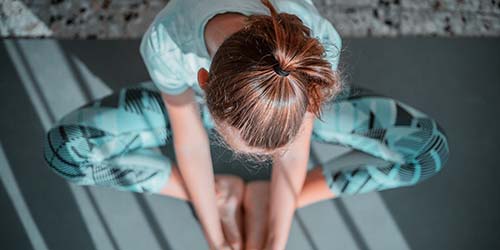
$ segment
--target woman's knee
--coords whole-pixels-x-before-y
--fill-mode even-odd
[[[59,175],[67,180],[77,184],[85,184],[91,176],[88,173],[92,170],[89,168],[90,162],[88,156],[93,146],[88,141],[94,139],[101,137],[104,133],[96,129],[75,125],[70,126],[56,126],[50,129],[46,135],[44,143],[44,157],[49,167]]]
[[[422,147],[420,151],[413,160],[414,164],[420,168],[421,176],[421,180],[427,179],[435,175],[440,172],[447,161],[449,157],[449,148],[448,137],[443,129],[435,120],[428,118],[427,124],[418,124],[422,134],[427,134],[424,146]]]
[[[50,168],[60,176],[68,181],[78,185],[90,185],[111,187],[119,190],[126,191],[156,193],[160,191],[166,183],[171,173],[171,163],[169,159],[161,154],[150,149],[138,149],[118,155],[107,150],[110,148],[96,148],[100,146],[89,142],[93,140],[101,140],[106,141],[106,134],[94,128],[79,126],[57,126],[48,131],[44,146],[44,157]]]
[[[381,171],[392,177],[388,179],[388,187],[411,186],[417,184],[434,176],[440,172],[447,161],[449,156],[449,149],[448,140],[444,130],[440,127],[436,121],[429,118],[425,118],[418,122],[417,127],[419,128],[418,132],[413,134],[414,136],[401,143],[408,143],[414,145],[414,147],[405,146],[401,152],[407,153],[405,164],[395,164],[389,170]]]

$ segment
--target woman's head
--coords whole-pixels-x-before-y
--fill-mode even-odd
[[[317,39],[311,37],[311,32],[296,15],[284,13],[278,13],[268,0],[261,1],[270,11],[271,15],[249,15],[243,28],[226,39],[220,46],[212,59],[207,81],[203,86],[209,111],[214,119],[218,131],[230,145],[238,145],[235,150],[250,153],[265,154],[284,147],[296,137],[306,113],[309,112],[320,117],[322,103],[335,95],[340,89],[340,81],[337,73],[333,71],[331,65],[325,58],[325,49]]]

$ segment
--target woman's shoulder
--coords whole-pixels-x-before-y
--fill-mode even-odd
[[[164,53],[168,51],[179,50],[183,53],[193,53],[201,57],[207,57],[206,52],[203,47],[199,37],[202,32],[203,26],[209,18],[216,14],[231,11],[241,12],[245,14],[260,14],[267,13],[267,9],[261,2],[261,0],[171,0],[167,4],[156,16],[142,37],[141,46],[141,51],[148,49],[150,51],[156,53]],[[284,12],[297,15],[311,30],[314,37],[325,38],[332,37],[336,40],[326,42],[333,42],[340,48],[340,38],[333,25],[325,18],[321,14],[311,0],[270,0],[279,12]]]
[[[190,4],[195,5],[199,1],[191,0],[171,0],[167,4],[155,17],[146,31],[143,35],[140,43],[139,50],[150,76],[157,87],[164,92],[171,94],[177,94],[183,92],[186,88],[191,87],[196,84],[196,72],[199,67],[206,67],[207,62],[206,58],[202,58],[197,52],[197,41],[193,31],[196,27],[195,12],[189,12],[197,8],[190,8]]]
[[[171,0],[156,16],[142,37],[140,45],[140,53],[152,78],[156,85],[166,92],[178,93],[190,86],[196,85],[197,70],[201,67],[208,68],[210,63],[202,37],[203,26],[214,14],[230,11],[240,12],[246,14],[265,14],[267,10],[260,0]],[[311,30],[312,36],[318,38],[326,50],[327,58],[336,69],[341,44],[340,37],[331,23],[321,16],[311,0],[271,0],[279,12],[285,12],[297,15]]]
[[[155,53],[163,53],[177,49],[186,50],[183,48],[189,45],[189,41],[193,39],[191,32],[193,25],[191,18],[191,14],[189,10],[189,2],[193,2],[193,0],[170,0],[154,18],[145,32],[142,37],[140,46],[141,52],[147,49]]]
[[[297,15],[303,22],[307,26],[311,29],[311,36],[317,38],[322,44],[325,49],[326,54],[326,58],[332,65],[335,70],[337,69],[342,45],[342,40],[333,23],[323,16],[321,14],[311,0],[277,0],[276,3],[281,13],[284,12]]]

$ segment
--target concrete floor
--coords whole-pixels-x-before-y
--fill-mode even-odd
[[[445,129],[449,137],[451,152],[450,159],[440,174],[416,186],[322,202],[297,210],[287,249],[357,249],[361,250],[448,249],[500,249],[498,237],[500,218],[499,170],[495,156],[500,149],[499,116],[500,98],[500,39],[465,39],[404,38],[400,39],[345,39],[342,61],[345,80],[396,98],[414,106],[436,118]],[[138,52],[139,40],[112,41],[3,40],[0,46],[0,140],[0,249],[111,249],[119,250],[136,249],[204,249],[206,245],[199,226],[186,203],[173,198],[126,193],[109,189],[69,185],[46,167],[41,154],[41,144],[45,131],[62,115],[92,99],[103,96],[124,86],[130,86],[149,79]],[[332,150],[338,154],[344,150],[337,147],[313,144],[314,162],[323,162],[332,158]],[[226,159],[230,156],[217,150],[212,152],[217,160],[216,172],[242,172]],[[264,168],[257,178],[266,178],[270,172]],[[168,147],[161,149],[169,155]]]

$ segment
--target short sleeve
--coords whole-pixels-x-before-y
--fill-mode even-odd
[[[331,22],[324,18],[321,18],[318,23],[318,25],[316,28],[315,36],[319,39],[325,49],[326,58],[331,64],[333,69],[337,71],[338,67],[342,45],[342,41],[340,36],[337,31],[333,26]]]
[[[325,49],[325,54],[326,58],[331,64],[333,70],[337,70],[341,52],[341,38],[331,22],[322,16],[311,0],[280,0],[275,3],[279,3],[280,11],[297,15],[303,22],[307,26],[311,29],[311,35],[319,40]]]
[[[151,26],[143,36],[140,46],[140,53],[150,76],[156,87],[167,94],[176,95],[180,94],[190,87],[182,74],[186,71],[182,66],[182,54],[180,50],[170,37],[168,33],[161,24]]]

